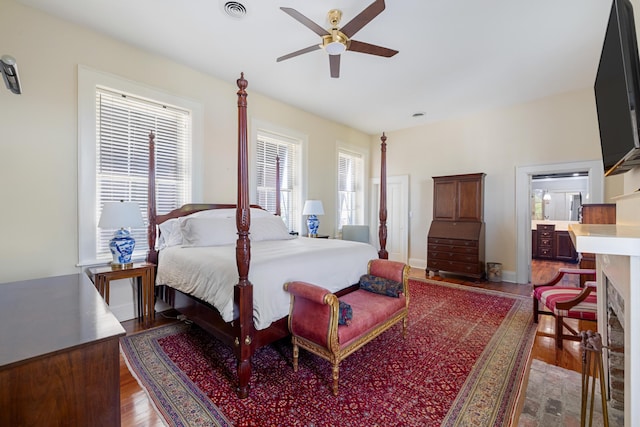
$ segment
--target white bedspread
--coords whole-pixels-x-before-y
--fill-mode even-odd
[[[319,285],[333,292],[357,283],[361,275],[366,274],[368,261],[377,258],[377,250],[369,244],[335,239],[320,239],[300,237],[296,239],[252,242],[249,280],[253,284],[254,304],[254,324],[257,329],[267,328],[272,322],[289,315],[290,295],[282,288],[285,282],[300,280]],[[238,280],[234,245],[207,247],[170,247],[160,250],[156,281],[157,285],[167,285],[205,301],[217,308],[225,321],[229,322],[238,316],[233,300],[233,289]]]

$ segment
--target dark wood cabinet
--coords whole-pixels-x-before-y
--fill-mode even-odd
[[[555,259],[557,260],[569,262],[577,262],[577,253],[574,246],[568,231],[555,231],[555,240],[554,244],[555,248]]]
[[[478,174],[473,174],[450,176],[434,177],[434,197],[433,220],[454,221],[464,221],[479,222],[483,221],[483,186],[485,174],[482,173]]]
[[[553,259],[555,256],[555,240],[554,236],[555,230],[555,225],[541,224],[537,224],[537,250],[538,258],[545,259]]]
[[[434,177],[434,195],[433,218],[427,238],[427,271],[445,271],[481,279],[485,273],[485,232],[483,218],[484,181],[485,173]]]
[[[585,204],[581,206],[581,218],[580,222],[583,224],[616,224],[616,204]]]
[[[538,224],[536,229],[532,230],[532,258],[570,262],[577,262],[578,256],[570,237],[569,232],[564,230],[555,230],[555,224]]]
[[[581,206],[581,223],[586,224],[616,224],[616,204],[585,204]],[[596,265],[595,254],[591,253],[581,253],[581,257],[579,265],[580,268],[586,268],[595,269]],[[584,284],[584,280],[581,276],[581,284]]]

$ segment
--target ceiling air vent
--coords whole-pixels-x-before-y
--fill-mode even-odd
[[[235,1],[228,1],[224,3],[223,8],[226,14],[231,17],[235,19],[240,19],[247,15],[247,10],[245,6],[239,2]]]

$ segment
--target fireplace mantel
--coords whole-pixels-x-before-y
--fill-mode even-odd
[[[606,295],[606,279],[613,285],[623,298],[625,307],[624,314],[625,373],[624,398],[625,426],[640,426],[640,406],[636,404],[640,399],[640,226],[571,224],[569,230],[572,240],[577,251],[595,253],[596,257],[598,295]],[[598,330],[605,343],[607,338],[606,323],[600,319],[606,319],[606,298],[598,297]],[[635,407],[631,402],[636,402]]]

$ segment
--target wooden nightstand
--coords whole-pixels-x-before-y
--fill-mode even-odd
[[[154,319],[155,311],[155,288],[154,284],[155,270],[155,265],[150,263],[142,262],[144,263],[134,263],[132,267],[121,269],[113,269],[110,265],[88,268],[87,273],[105,302],[109,304],[110,280],[129,279],[136,278],[138,285],[138,312],[143,321],[148,324]]]

